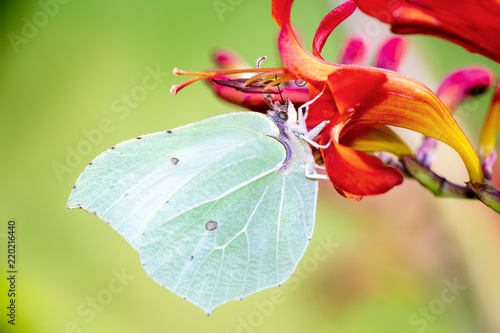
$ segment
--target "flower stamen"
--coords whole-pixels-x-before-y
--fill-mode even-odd
[[[180,90],[188,85],[197,81],[206,79],[217,76],[225,76],[246,73],[260,73],[249,79],[250,81],[245,84],[247,85],[256,80],[262,77],[269,76],[280,76],[290,74],[290,71],[286,68],[251,68],[247,69],[227,70],[212,71],[202,72],[189,72],[181,70],[174,68],[173,73],[175,75],[192,75],[197,77],[191,79],[178,84],[171,87],[170,92],[175,95]],[[255,77],[254,81],[252,79]]]
[[[259,58],[256,63],[256,68],[259,69],[262,62],[268,58],[266,56],[262,56],[264,57]]]
[[[295,75],[291,74],[286,74],[288,75],[284,75],[280,78],[272,81],[263,88],[268,89],[285,82],[296,80],[297,78]]]

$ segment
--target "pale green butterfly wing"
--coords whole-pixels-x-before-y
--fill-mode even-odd
[[[241,178],[242,169],[227,170],[223,178],[216,174],[208,178],[191,183],[178,192],[146,225],[140,256],[144,267],[149,276],[160,284],[210,313],[216,307],[230,300],[239,299],[269,287],[281,285],[289,278],[304,253],[313,232],[317,187],[317,181],[305,178],[305,167],[284,172],[274,171],[250,182],[238,185],[232,180]],[[204,191],[201,185],[204,181],[218,184],[220,191]],[[206,228],[216,222],[217,229]]]
[[[209,167],[217,161],[226,166],[235,162],[231,155],[248,149],[246,159],[259,159],[263,152],[252,148],[266,146],[265,156],[270,162],[266,165],[262,165],[263,169],[274,170],[280,166],[285,156],[285,151],[281,143],[266,135],[279,136],[279,129],[264,115],[246,112],[222,115],[169,131],[147,135],[126,141],[111,148],[101,154],[86,167],[76,182],[67,203],[67,209],[80,208],[97,216],[119,232],[135,249],[139,251],[140,241],[145,225],[165,204],[173,195],[199,173],[206,173]],[[253,170],[248,170],[250,178]],[[254,142],[261,140],[260,145]]]
[[[280,139],[287,148],[287,159],[279,169],[264,172],[250,181],[243,181],[248,170],[256,168],[245,163],[238,167],[226,168],[224,172],[204,173],[182,188],[171,199],[146,225],[140,253],[141,261],[148,275],[160,284],[210,313],[218,306],[230,300],[239,299],[269,287],[279,286],[290,277],[303,255],[312,235],[314,224],[318,182],[306,177],[306,171],[314,162],[309,146],[288,130],[285,122],[275,119],[281,128]],[[266,156],[267,147],[263,146],[263,156]]]
[[[82,208],[107,222],[138,250],[145,270],[155,281],[210,313],[217,306],[233,299],[239,299],[263,289],[284,283],[291,275],[304,253],[313,231],[317,191],[317,181],[305,177],[305,169],[315,162],[308,146],[280,124],[280,128],[267,117],[259,114],[244,112],[219,116],[167,132],[154,134],[127,141],[100,155],[82,173],[68,201],[68,208]]]

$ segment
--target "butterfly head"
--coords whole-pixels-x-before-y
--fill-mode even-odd
[[[289,126],[297,123],[297,112],[294,106],[287,98],[284,104],[283,104],[278,101],[272,101],[270,95],[266,95],[264,98],[266,103],[269,107],[268,114],[275,123],[287,123]]]

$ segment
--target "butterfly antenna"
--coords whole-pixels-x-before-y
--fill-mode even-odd
[[[285,104],[285,102],[283,98],[281,89],[280,88],[280,84],[277,84],[278,91],[281,99],[282,100],[282,104]],[[277,76],[275,76],[275,79],[277,79]]]

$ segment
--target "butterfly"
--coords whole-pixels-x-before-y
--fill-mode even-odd
[[[68,210],[78,208],[97,216],[122,235],[139,254],[141,263],[147,275],[159,284],[210,313],[218,306],[232,300],[237,300],[267,288],[281,285],[290,277],[304,253],[313,234],[319,178],[326,177],[315,172],[316,163],[309,144],[321,147],[312,140],[329,122],[324,122],[308,132],[305,123],[308,102],[297,111],[291,102],[274,102],[266,95],[270,109],[267,115],[253,112],[238,112],[221,115],[171,130],[142,136],[120,143],[97,156],[82,172],[72,190],[67,203]]]

